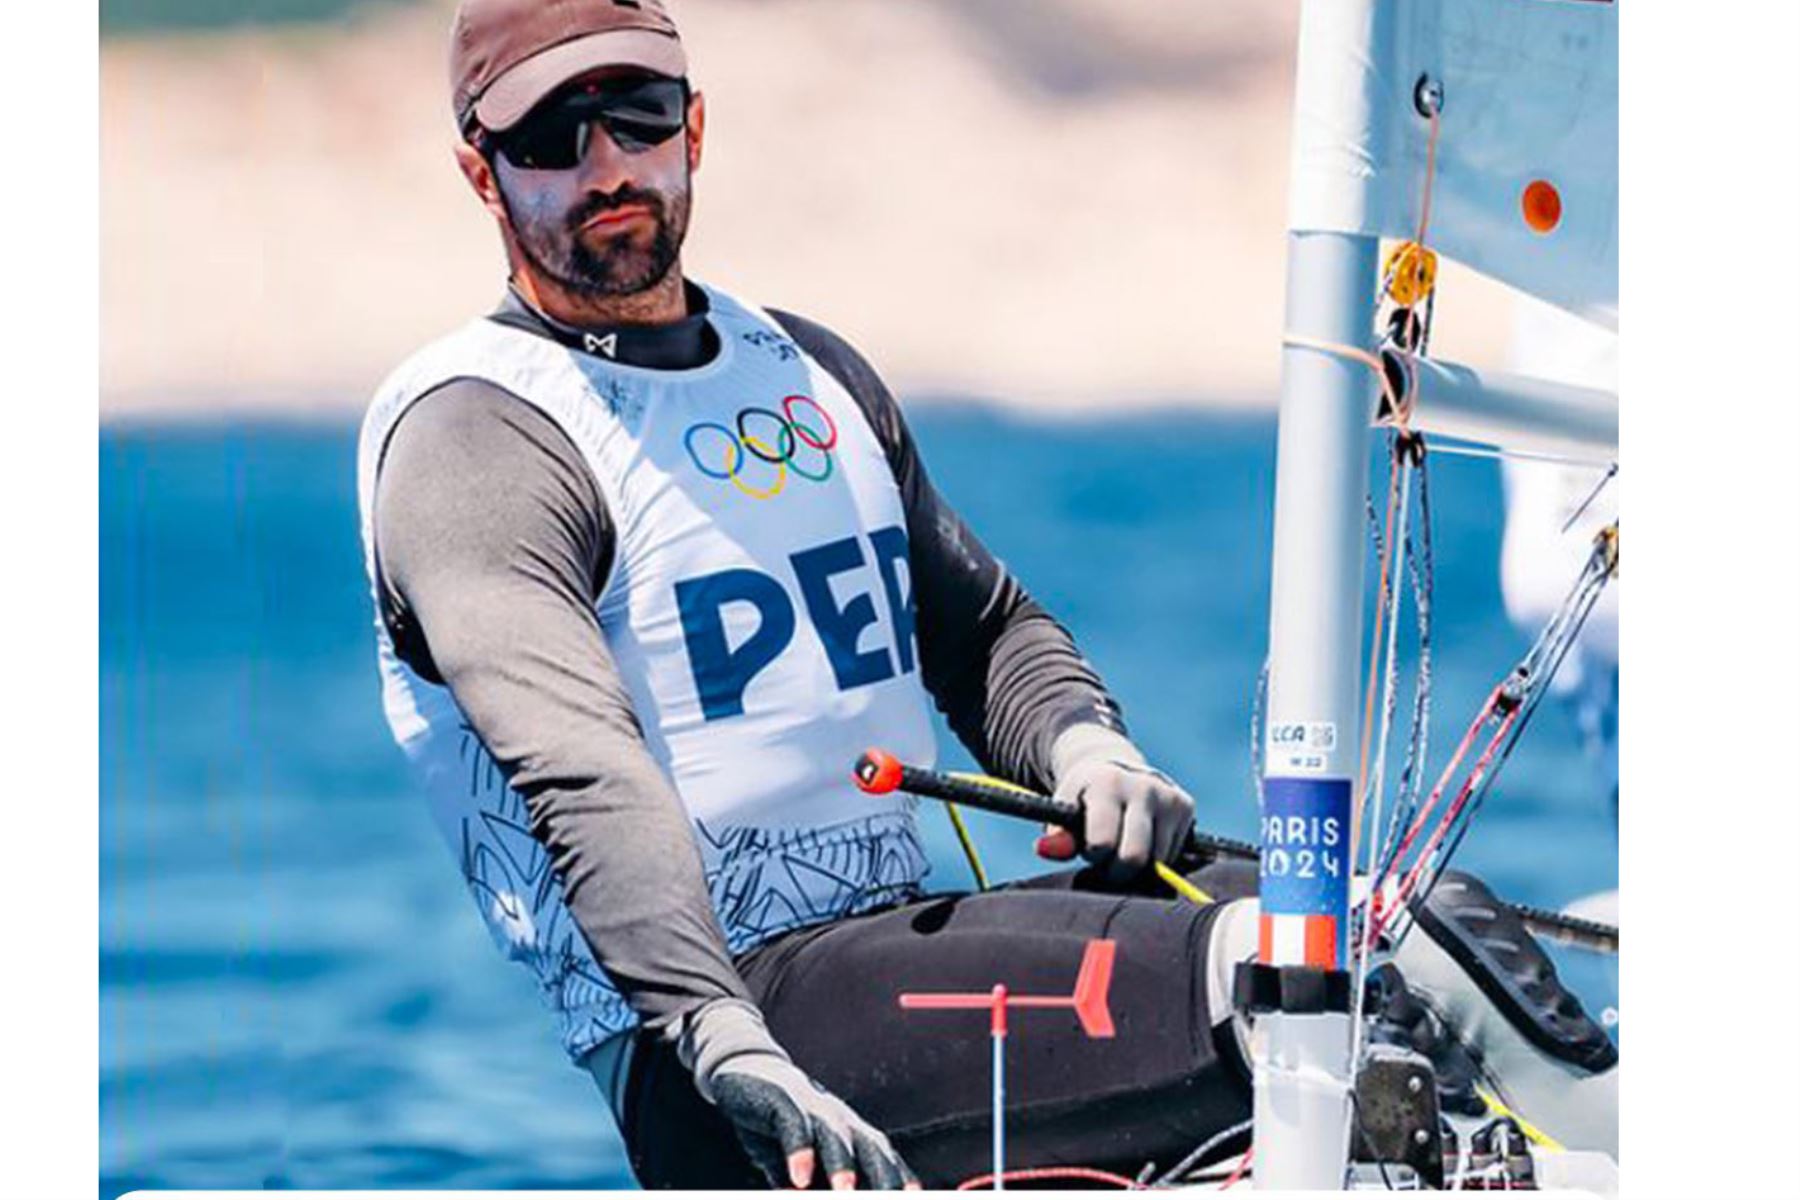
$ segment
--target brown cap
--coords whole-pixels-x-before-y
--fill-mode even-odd
[[[677,29],[662,0],[461,0],[453,22],[450,67],[453,107],[459,128],[466,128],[472,115],[488,130],[508,129],[541,100],[568,81],[597,68],[618,65],[639,66],[674,78],[686,75],[687,62]]]

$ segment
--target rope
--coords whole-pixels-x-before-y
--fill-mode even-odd
[[[1618,465],[1616,462],[1609,465],[1605,473],[1581,503],[1571,514],[1562,527],[1560,532],[1566,534],[1586,512],[1618,472]]]
[[[1424,828],[1425,824],[1489,716],[1493,713],[1500,691],[1496,688],[1471,724],[1419,813],[1396,848],[1391,860],[1377,877],[1371,880],[1371,898],[1381,896],[1385,879],[1394,872],[1400,860]],[[1379,936],[1394,913],[1403,910],[1405,897],[1397,891],[1391,904],[1373,904],[1373,936]],[[1490,746],[1483,752],[1482,761],[1486,760],[1494,745],[1490,741]],[[1435,830],[1430,839],[1434,845],[1441,832]],[[1458,795],[1458,802],[1466,798],[1467,788]]]
[[[1359,753],[1354,805],[1351,822],[1351,863],[1356,859],[1362,814],[1367,798],[1369,751],[1373,730],[1377,672],[1390,591],[1389,576],[1393,558],[1393,533],[1401,488],[1400,478],[1403,473],[1395,456],[1391,461],[1385,522],[1377,543],[1380,567],[1376,612],[1370,642],[1366,690]]]
[[[1488,777],[1503,744],[1517,722],[1520,710],[1514,707],[1500,721],[1497,729],[1476,761],[1469,777],[1462,786],[1437,827],[1427,840],[1417,860],[1402,881],[1395,895],[1394,909],[1402,908],[1414,892],[1425,873],[1434,864],[1436,851],[1469,804],[1477,789]]]
[[[1410,547],[1411,481],[1415,472],[1424,477],[1424,443],[1414,435],[1397,432],[1390,435],[1390,471],[1387,533],[1376,537],[1381,566],[1378,603],[1371,648],[1356,802],[1351,823],[1351,864],[1358,860],[1360,840],[1367,857],[1366,877],[1374,883],[1382,833],[1381,805],[1385,791],[1387,754],[1397,704],[1399,615],[1401,591],[1398,578],[1391,577],[1401,545]],[[1361,924],[1361,936],[1354,939],[1351,1062],[1360,1062],[1363,1036],[1363,993],[1373,941],[1372,922],[1365,917]],[[1377,675],[1381,678],[1383,702],[1372,775],[1367,771]],[[1365,807],[1371,808],[1365,838],[1363,817]],[[1385,647],[1381,641],[1384,622],[1386,626]],[[1415,696],[1415,718],[1421,705]]]
[[[1121,1175],[1095,1168],[1078,1166],[1010,1169],[1002,1172],[997,1176],[991,1173],[974,1176],[958,1184],[955,1189],[959,1192],[992,1188],[996,1182],[1005,1184],[1054,1180],[1082,1181],[1101,1183],[1127,1190],[1141,1190],[1136,1181]]]
[[[1214,903],[1214,897],[1193,883],[1162,861],[1153,861],[1154,873],[1180,897],[1200,907]]]
[[[976,844],[958,805],[952,802],[945,801],[945,805],[962,849],[973,875],[978,891],[984,892],[990,889],[990,883]]]
[[[1617,463],[1604,460],[1583,458],[1546,452],[1509,449],[1457,442],[1446,442],[1440,438],[1433,441],[1432,448],[1438,453],[1464,457],[1498,460],[1530,461],[1616,471]]]
[[[1221,1186],[1219,1190],[1228,1190],[1242,1179],[1251,1162],[1254,1147],[1247,1150],[1234,1169]]]
[[[1564,1145],[1527,1120],[1486,1089],[1476,1086],[1475,1091],[1490,1113],[1496,1116],[1511,1119],[1528,1140],[1550,1151],[1561,1152],[1567,1150]]]
[[[1420,217],[1415,241],[1421,246],[1425,245],[1430,216],[1436,160],[1436,155],[1441,123],[1439,110],[1434,105],[1429,115],[1429,128],[1427,144],[1426,166],[1423,183]]]
[[[1431,687],[1433,560],[1431,533],[1432,527],[1429,494],[1429,473],[1422,466],[1418,473],[1418,505],[1417,538],[1408,538],[1406,557],[1418,628],[1418,656],[1415,672],[1414,700],[1409,732],[1407,755],[1400,777],[1396,802],[1379,861],[1386,862],[1396,840],[1418,809],[1423,785],[1423,774],[1428,758]]]
[[[1509,682],[1518,681],[1523,692],[1517,722],[1499,758],[1504,762],[1522,736],[1561,665],[1569,653],[1608,582],[1617,574],[1618,526],[1616,522],[1601,530],[1594,540],[1594,550],[1565,603],[1563,610],[1556,614]],[[1443,852],[1442,861],[1446,865],[1465,837],[1470,823],[1490,790],[1497,773],[1485,779],[1469,807],[1469,817]],[[1441,865],[1421,895],[1427,895],[1442,870]]]
[[[1167,1172],[1152,1182],[1151,1187],[1162,1187],[1175,1183],[1202,1162],[1208,1155],[1228,1141],[1251,1130],[1254,1120],[1247,1119],[1215,1134],[1203,1142]]]
[[[1374,353],[1358,347],[1291,333],[1283,335],[1284,346],[1321,352],[1360,363],[1374,372],[1380,384],[1383,396],[1392,415],[1392,423],[1403,429],[1410,418],[1410,399],[1396,394],[1382,360]]]
[[[1427,799],[1371,883],[1373,935],[1379,935],[1398,914],[1405,912],[1412,897],[1426,898],[1454,856],[1505,762],[1510,756],[1616,568],[1617,524],[1602,531],[1575,584],[1518,666],[1490,694],[1474,718]],[[1389,903],[1381,903],[1386,879],[1399,872],[1399,864],[1417,839],[1481,732],[1492,723],[1493,730],[1455,796],[1404,874]],[[1410,928],[1410,924],[1393,938],[1396,946]]]

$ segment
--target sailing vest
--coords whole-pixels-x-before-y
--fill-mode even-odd
[[[916,896],[927,868],[910,798],[865,796],[852,784],[851,765],[861,749],[878,744],[913,762],[934,759],[928,701],[919,676],[904,508],[884,451],[851,395],[765,314],[708,288],[719,353],[693,370],[653,370],[621,364],[482,318],[416,353],[381,385],[364,419],[358,456],[365,563],[376,581],[373,511],[376,474],[389,434],[413,402],[453,378],[481,378],[538,407],[561,427],[589,466],[616,530],[615,554],[597,604],[598,621],[630,694],[649,749],[673,784],[691,819],[713,905],[734,954],[784,932]],[[562,1016],[562,1043],[574,1059],[637,1022],[574,923],[544,849],[530,834],[525,807],[443,686],[428,682],[400,659],[378,605],[378,657],[388,724],[422,780],[430,807],[500,948],[534,972],[547,1003]]]

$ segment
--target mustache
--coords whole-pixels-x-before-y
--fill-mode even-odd
[[[649,209],[659,222],[666,216],[663,198],[659,192],[633,185],[625,185],[610,193],[591,193],[569,213],[567,220],[570,232],[577,232],[589,221],[599,214],[629,205],[640,205]]]

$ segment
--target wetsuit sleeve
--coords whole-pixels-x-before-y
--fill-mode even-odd
[[[531,405],[483,381],[458,380],[415,402],[391,435],[378,474],[375,529],[383,612],[402,658],[424,677],[447,685],[462,713],[526,804],[533,834],[548,850],[572,914],[603,968],[648,1025],[673,1036],[680,1018],[710,999],[747,996],[714,915],[687,816],[671,784],[647,749],[629,697],[596,618],[595,599],[611,561],[612,528],[591,473],[561,429]]]
[[[917,634],[924,682],[954,733],[988,772],[1047,792],[1054,789],[1051,748],[1059,734],[1074,725],[1092,723],[1124,732],[1120,708],[1064,627],[1042,608],[978,539],[933,486],[896,400],[868,362],[848,343],[820,325],[788,313],[773,312],[776,321],[853,396],[883,447],[901,494],[906,515]]]

